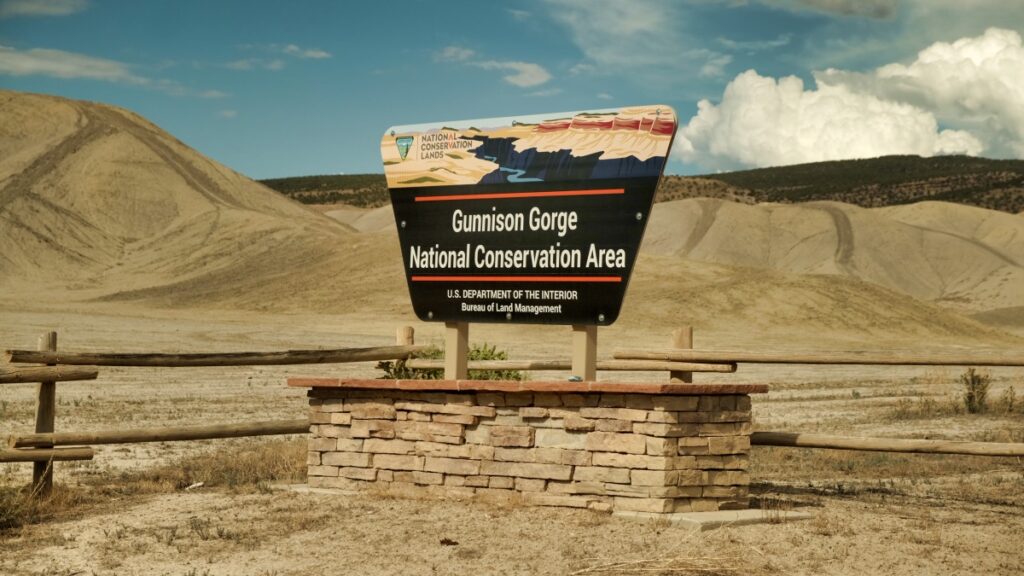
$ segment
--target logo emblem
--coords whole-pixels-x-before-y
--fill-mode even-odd
[[[415,138],[411,136],[404,136],[396,139],[396,145],[402,160],[406,159],[408,152]]]

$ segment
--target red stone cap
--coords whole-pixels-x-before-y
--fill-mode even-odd
[[[486,380],[401,380],[377,379],[310,378],[288,378],[289,387],[389,390],[463,392],[581,393],[626,393],[660,395],[724,395],[768,393],[768,384],[715,384],[607,382],[535,381]]]

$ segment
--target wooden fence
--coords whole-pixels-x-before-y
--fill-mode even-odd
[[[197,426],[146,428],[92,432],[55,432],[56,382],[96,380],[99,366],[140,367],[205,367],[317,364],[405,359],[408,369],[445,370],[445,361],[410,358],[427,347],[415,345],[412,327],[398,328],[395,346],[317,350],[292,350],[277,352],[173,354],[137,354],[57,351],[57,332],[48,332],[40,337],[37,350],[7,350],[5,356],[10,365],[0,368],[0,384],[39,383],[34,433],[11,435],[8,448],[0,448],[0,462],[33,462],[33,483],[40,494],[48,494],[52,487],[54,461],[92,459],[94,452],[88,445],[101,444],[175,441],[306,433],[310,424],[304,419],[251,422]],[[892,352],[783,353],[692,349],[693,330],[685,326],[673,332],[669,348],[654,350],[616,350],[614,359],[595,362],[599,371],[667,371],[672,382],[690,383],[694,372],[734,373],[739,363],[967,366],[1024,366],[1024,355],[923,354],[918,352]],[[965,442],[850,437],[766,431],[752,433],[752,445],[944,454],[966,454],[992,456],[1024,456],[1024,444]],[[570,360],[496,361],[468,361],[469,370],[570,370],[574,366]],[[46,366],[17,366],[13,364],[38,364]]]

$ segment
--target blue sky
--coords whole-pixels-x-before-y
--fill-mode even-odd
[[[898,153],[935,154],[965,153],[995,157],[1024,157],[1024,2],[998,0],[694,0],[689,2],[538,0],[511,2],[448,1],[330,2],[201,1],[151,2],[88,0],[0,0],[0,87],[104,102],[135,110],[202,153],[255,178],[311,174],[382,172],[377,141],[389,125],[660,103],[674,106],[680,118],[680,131],[668,172],[688,174],[817,160]]]

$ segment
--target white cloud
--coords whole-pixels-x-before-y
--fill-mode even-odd
[[[527,11],[518,9],[513,9],[509,8],[505,10],[515,19],[519,21],[526,21],[531,17],[531,13]]]
[[[226,109],[221,111],[217,114],[223,118],[230,119],[236,118],[238,115],[238,111],[231,109]]]
[[[150,84],[149,80],[133,74],[128,65],[117,61],[58,50],[37,48],[25,50],[0,45],[0,73],[17,76],[38,75],[62,78],[82,78],[136,84]]]
[[[728,85],[718,106],[704,99],[698,105],[699,113],[680,129],[677,139],[676,152],[683,161],[698,164],[707,169],[726,169],[767,166],[840,159],[873,157],[891,154],[914,154],[925,155],[963,153],[975,155],[982,152],[983,144],[968,132],[940,129],[934,115],[912,105],[884,100],[873,95],[854,92],[842,85],[819,84],[817,90],[805,90],[802,79],[792,76],[777,80],[761,76],[751,70],[739,75]]]
[[[729,50],[749,52],[759,52],[773,49],[788,45],[792,39],[792,34],[780,34],[776,39],[772,40],[744,41],[738,41],[722,37],[718,37],[717,41]]]
[[[228,62],[224,66],[233,70],[248,71],[259,69],[263,69],[273,71],[278,71],[284,69],[286,65],[283,59],[276,58],[272,59],[254,58],[246,58]]]
[[[687,23],[692,20],[687,4],[647,0],[633,0],[626,2],[615,0],[547,0],[552,18],[565,27],[570,38],[583,54],[584,60],[569,71],[573,74],[588,73],[612,74],[640,82],[660,82],[689,75],[716,76],[724,73],[724,67],[731,62],[732,57],[710,48],[699,40],[699,34],[688,34]]]
[[[893,63],[867,73],[828,70],[817,75],[818,82],[839,85],[883,98],[906,102],[931,111],[945,125],[968,130],[982,138],[995,155],[1024,158],[1024,44],[1019,32],[990,27],[981,36],[962,38],[953,42],[938,42],[919,52],[915,60],[907,64]]]
[[[475,56],[475,51],[470,49],[458,46],[447,46],[435,54],[435,61],[454,62],[463,62],[468,60]]]
[[[24,16],[65,16],[84,11],[88,6],[87,0],[2,0],[0,4],[0,19]]]
[[[471,65],[487,70],[505,70],[513,72],[503,77],[504,81],[519,87],[530,87],[540,85],[545,83],[551,79],[550,73],[544,68],[538,64],[526,62],[508,61],[487,61],[475,62]]]
[[[321,59],[330,58],[333,56],[328,52],[314,48],[301,48],[294,44],[289,44],[280,49],[283,53],[303,59]]]
[[[541,97],[545,97],[557,95],[562,93],[564,91],[560,88],[550,88],[548,89],[540,90],[528,93],[527,96]]]
[[[610,100],[614,99],[613,96],[607,93],[599,93],[595,96],[599,99],[606,100]]]

